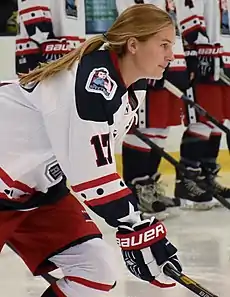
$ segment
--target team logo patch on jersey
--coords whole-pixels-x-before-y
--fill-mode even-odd
[[[109,72],[106,68],[102,67],[103,68],[96,68],[92,70],[87,80],[86,86],[85,87],[88,92],[97,93],[102,94],[105,99],[110,100],[112,99],[116,91],[117,87],[117,85],[115,81],[109,76]]]

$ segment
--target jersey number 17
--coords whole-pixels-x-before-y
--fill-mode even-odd
[[[91,139],[91,143],[94,147],[97,158],[96,161],[98,167],[113,163],[111,152],[109,137],[109,135],[107,132],[106,134],[98,135],[93,136]]]

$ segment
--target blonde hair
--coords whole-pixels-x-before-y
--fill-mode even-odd
[[[166,27],[173,26],[173,21],[169,14],[152,4],[136,4],[131,6],[121,13],[108,31],[104,34],[93,37],[88,39],[80,46],[56,61],[51,62],[46,64],[42,64],[28,74],[24,74],[20,76],[20,83],[25,84],[32,82],[36,83],[44,80],[56,74],[62,70],[69,70],[77,60],[80,62],[83,56],[101,48],[103,44],[105,44],[105,48],[115,52],[116,54],[121,55],[125,54],[126,50],[126,45],[129,38],[134,37],[140,41],[146,41],[150,37],[156,34]]]

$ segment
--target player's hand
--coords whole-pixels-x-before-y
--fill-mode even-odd
[[[126,225],[119,226],[116,234],[117,242],[121,249],[124,260],[127,267],[130,272],[137,277],[154,285],[162,288],[166,288],[175,286],[175,283],[168,283],[167,277],[163,273],[163,267],[166,263],[170,263],[179,271],[183,270],[176,255],[177,249],[166,239],[166,229],[162,223],[153,218],[144,220],[135,224],[130,227]],[[161,277],[163,277],[164,281],[160,281]]]
[[[198,66],[199,76],[216,81],[219,81],[220,69],[222,65],[222,46],[219,44],[214,45],[206,44],[202,45],[202,44],[197,45]]]

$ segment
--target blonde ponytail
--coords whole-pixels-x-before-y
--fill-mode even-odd
[[[62,70],[68,70],[73,66],[74,62],[78,60],[79,61],[81,60],[83,56],[91,52],[100,48],[106,41],[104,36],[102,35],[97,35],[97,36],[90,38],[87,40],[80,46],[76,49],[72,50],[72,51],[61,58],[55,61],[48,63],[44,63],[39,66],[28,74],[20,74],[20,83],[24,85],[29,83],[32,82],[37,83],[42,81],[48,78],[53,76]]]

